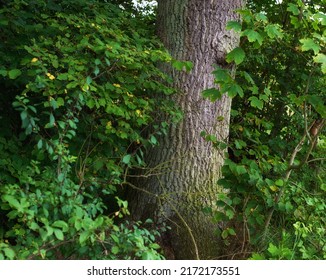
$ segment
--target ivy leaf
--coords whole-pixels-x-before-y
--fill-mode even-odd
[[[10,79],[15,79],[22,74],[21,70],[17,69],[13,69],[9,71],[8,74]]]
[[[302,44],[301,49],[302,47],[302,51],[306,51],[313,50],[315,55],[317,55],[318,54],[320,50],[320,46],[314,42],[314,40],[310,38],[306,38],[308,39],[301,39],[300,41]]]
[[[246,56],[244,51],[241,47],[237,47],[227,54],[226,59],[227,62],[229,63],[233,61],[238,65],[243,62],[243,61],[245,57]]]
[[[229,21],[226,26],[227,31],[228,30],[232,30],[231,29],[235,31],[236,32],[241,32],[242,26],[240,22],[236,21]]]

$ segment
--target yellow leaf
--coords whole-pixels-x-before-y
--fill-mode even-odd
[[[269,187],[271,190],[275,192],[278,191],[278,187],[274,185],[273,185]]]
[[[37,62],[38,60],[38,58],[34,58],[30,61],[33,63]]]
[[[50,73],[45,74],[48,76],[50,80],[54,80],[55,78],[55,76],[54,76]]]

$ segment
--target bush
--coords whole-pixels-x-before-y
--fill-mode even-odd
[[[0,237],[0,259],[110,258],[162,258],[154,238],[159,233],[155,230],[148,230],[138,223],[131,226],[121,219],[129,214],[126,203],[121,197],[127,167],[143,166],[143,149],[157,143],[155,135],[164,133],[167,123],[149,127],[154,120],[153,112],[174,113],[173,106],[163,101],[163,96],[174,92],[164,84],[167,79],[158,69],[155,64],[171,61],[169,56],[154,37],[146,19],[131,9],[101,1],[24,1],[7,1],[0,10],[1,17],[0,24],[1,37],[0,52],[0,81],[2,92],[0,99],[0,124],[3,128],[0,133],[0,214],[1,218]],[[130,237],[128,247],[123,242]]]

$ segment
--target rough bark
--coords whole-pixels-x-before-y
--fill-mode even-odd
[[[172,77],[174,82],[173,86],[178,89],[178,93],[171,98],[182,109],[184,116],[182,121],[169,129],[168,135],[160,139],[160,145],[147,153],[147,161],[152,171],[153,176],[143,177],[137,181],[136,187],[143,190],[136,193],[130,201],[132,211],[136,218],[154,217],[157,222],[167,222],[172,228],[166,241],[172,249],[176,259],[205,259],[216,258],[219,253],[219,241],[215,233],[217,225],[211,222],[211,217],[202,211],[204,207],[213,206],[217,195],[221,190],[216,183],[220,177],[224,151],[218,150],[214,148],[200,136],[201,131],[216,135],[219,140],[225,141],[228,137],[231,100],[226,94],[222,99],[214,103],[202,98],[201,92],[205,89],[214,87],[214,77],[212,73],[214,65],[225,66],[225,54],[238,44],[238,36],[232,32],[225,30],[226,22],[238,18],[234,11],[242,6],[242,0],[225,1],[221,0],[159,0],[157,25],[159,37],[175,59],[193,62],[194,66],[190,72],[178,71],[166,66],[164,70]]]

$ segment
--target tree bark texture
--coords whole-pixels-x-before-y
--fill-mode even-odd
[[[203,139],[200,135],[201,131],[216,135],[217,139],[224,141],[228,139],[231,101],[229,97],[225,95],[215,103],[203,99],[201,94],[204,89],[215,87],[213,73],[214,65],[226,66],[225,57],[226,53],[238,45],[238,35],[225,29],[226,23],[230,20],[239,19],[234,10],[242,7],[243,0],[159,0],[157,24],[158,35],[173,57],[178,60],[193,62],[194,67],[190,72],[182,71],[177,71],[168,66],[163,66],[163,70],[173,78],[173,85],[179,92],[170,98],[182,109],[184,116],[182,121],[170,127],[168,134],[160,139],[160,145],[148,152],[146,159],[152,171],[152,176],[143,176],[136,182],[136,187],[143,190],[134,194],[130,201],[132,214],[137,218],[144,219],[150,217],[154,218],[157,222],[167,222],[172,228],[165,242],[173,251],[176,259],[209,259],[218,257],[220,245],[216,232],[217,225],[213,223],[211,217],[201,211],[206,207],[212,207],[216,200],[216,195],[223,190],[216,184],[220,177],[224,151],[213,148],[211,144]]]

